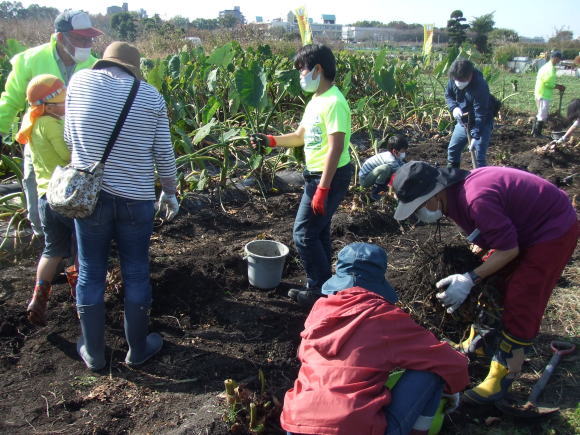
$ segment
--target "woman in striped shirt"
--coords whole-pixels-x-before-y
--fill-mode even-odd
[[[159,334],[148,332],[151,289],[149,278],[149,245],[153,227],[155,192],[154,188],[155,170],[159,175],[163,191],[158,206],[165,210],[168,220],[176,215],[179,208],[176,196],[176,170],[174,153],[170,137],[166,106],[162,97],[153,86],[141,81],[137,94],[105,165],[102,189],[94,212],[90,217],[75,220],[79,252],[80,273],[77,288],[77,309],[81,323],[82,335],[77,344],[77,350],[89,369],[98,370],[105,366],[104,349],[104,295],[110,242],[114,239],[119,253],[125,298],[125,334],[130,348],[124,362],[134,365],[143,363],[161,349],[163,340]],[[70,81],[66,100],[65,140],[71,148],[71,163],[77,167],[87,167],[100,160],[135,80],[141,80],[140,55],[136,48],[126,43],[114,42],[105,49],[103,58],[94,65],[93,69],[77,72]]]

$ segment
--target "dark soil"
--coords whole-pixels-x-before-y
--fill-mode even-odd
[[[151,276],[154,299],[151,329],[162,333],[166,341],[162,352],[139,369],[127,367],[123,362],[127,348],[123,333],[122,288],[116,263],[113,259],[106,298],[107,314],[107,368],[98,374],[87,370],[76,354],[75,343],[80,327],[66,282],[61,278],[54,283],[47,328],[35,328],[26,321],[25,308],[32,291],[39,246],[2,267],[0,274],[0,433],[211,433],[246,432],[243,422],[247,411],[230,412],[219,395],[229,377],[247,386],[240,394],[260,405],[259,415],[267,433],[282,433],[277,420],[284,393],[292,384],[299,367],[295,354],[306,313],[285,296],[291,285],[303,283],[304,276],[291,239],[292,226],[300,195],[300,190],[263,198],[255,193],[221,206],[209,196],[185,204],[177,220],[157,227],[151,246]],[[418,321],[443,338],[459,341],[473,317],[477,293],[456,316],[447,315],[434,298],[434,282],[446,275],[471,269],[480,260],[470,252],[455,226],[446,221],[437,235],[434,226],[399,225],[392,217],[394,202],[388,198],[374,204],[353,189],[335,216],[332,231],[334,253],[350,242],[359,241],[377,243],[389,252],[388,278],[399,292],[404,306]],[[531,150],[547,142],[528,137],[528,128],[503,125],[494,132],[490,156],[491,163],[520,167],[556,182],[579,171],[580,156],[576,150],[564,150],[542,156]],[[281,286],[267,292],[248,285],[242,247],[253,239],[275,239],[290,247]],[[413,135],[410,157],[444,165],[448,137]],[[550,405],[573,409],[580,398],[578,389],[566,384],[555,374],[542,399]],[[477,409],[458,415],[445,423],[445,433],[468,433],[470,427],[481,426],[484,417],[498,414],[495,410]],[[549,340],[568,336],[564,330],[559,337],[542,334],[523,371],[538,373],[550,357]],[[473,379],[480,379],[486,368],[479,362],[473,362]],[[519,383],[522,394],[526,394],[536,378],[532,377]],[[573,196],[578,193],[578,181],[564,188]],[[529,427],[533,434],[541,431],[537,424]],[[565,360],[559,370],[572,367]],[[469,167],[467,154],[462,166]],[[562,282],[569,287],[579,283]]]

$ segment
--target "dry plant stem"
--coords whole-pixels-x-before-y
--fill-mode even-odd
[[[232,379],[226,379],[224,382],[227,401],[228,405],[232,405],[236,403],[237,401],[235,390],[238,386],[236,382]]]
[[[249,424],[250,430],[251,430],[256,427],[257,417],[257,406],[254,402],[250,402],[250,420]]]

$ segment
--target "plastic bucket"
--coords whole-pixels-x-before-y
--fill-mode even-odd
[[[269,289],[278,286],[281,280],[286,256],[288,255],[289,251],[288,247],[279,242],[270,240],[256,240],[246,244],[244,249],[246,258],[248,263],[248,273],[249,283],[253,286],[263,289]]]

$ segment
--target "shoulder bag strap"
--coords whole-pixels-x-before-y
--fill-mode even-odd
[[[101,165],[105,163],[108,157],[124,123],[130,109],[135,98],[140,84],[140,81],[135,78],[133,84],[123,108],[108,142],[107,146],[102,157],[100,161]]]

